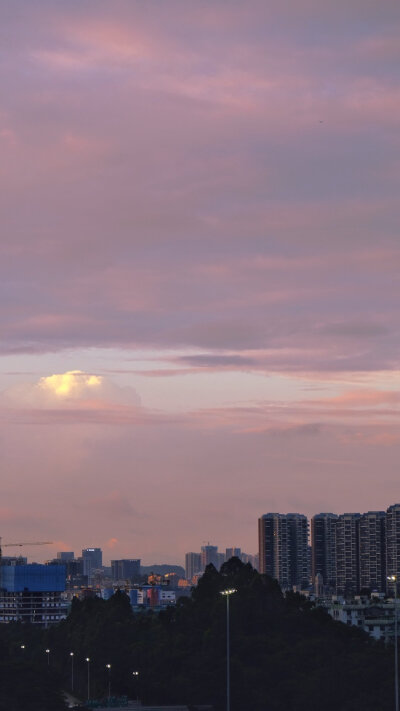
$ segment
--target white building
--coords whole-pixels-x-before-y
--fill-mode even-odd
[[[386,643],[393,641],[394,637],[394,600],[384,601],[378,596],[373,596],[370,598],[355,597],[352,602],[345,602],[343,598],[333,598],[331,603],[327,604],[326,608],[328,612],[334,620],[342,623],[348,625],[356,626],[366,632],[375,639],[384,641]]]

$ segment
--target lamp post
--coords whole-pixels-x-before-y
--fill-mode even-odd
[[[106,664],[106,668],[108,669],[108,700],[110,700],[111,696],[111,664]]]
[[[133,671],[132,674],[134,676],[136,683],[136,690],[137,702],[139,701],[138,684],[139,671]]]
[[[71,662],[71,690],[73,693],[74,687],[74,652],[70,652]]]
[[[47,655],[47,664],[49,667],[50,653],[50,649],[46,649],[45,651]]]
[[[394,583],[394,593],[395,591],[394,600],[394,633],[395,655],[395,711],[399,711],[399,699],[398,676],[398,631],[397,608],[397,575],[392,575],[387,577],[387,580]]]
[[[226,707],[227,711],[230,711],[230,630],[229,599],[232,594],[236,592],[236,589],[227,589],[221,592],[222,595],[226,597],[227,606],[226,604],[227,620],[226,626],[227,632],[227,648],[227,657],[226,680]]]
[[[90,658],[88,657],[86,658],[87,666],[87,699],[89,702],[90,696]]]

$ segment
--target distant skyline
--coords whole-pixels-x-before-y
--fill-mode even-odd
[[[267,0],[152,0],[4,1],[1,12],[3,55],[0,71],[0,223],[0,534],[4,541],[53,540],[54,546],[21,551],[32,560],[51,558],[58,551],[100,545],[106,559],[141,556],[143,563],[179,563],[206,541],[257,553],[257,519],[268,511],[313,513],[381,510],[400,500],[398,463],[400,456],[399,204],[400,6],[396,0],[284,0],[278,4]]]

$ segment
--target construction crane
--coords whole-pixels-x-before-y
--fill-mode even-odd
[[[39,542],[35,541],[36,542],[28,542],[8,543],[2,544],[2,540],[0,536],[0,591],[2,586],[1,584],[2,582],[2,548],[9,547],[19,547],[33,545],[49,545],[53,543],[48,541],[43,542],[43,541]]]

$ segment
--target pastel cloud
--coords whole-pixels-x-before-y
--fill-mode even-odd
[[[399,179],[397,122],[400,108],[399,53],[400,10],[397,0],[283,1],[155,0],[151,3],[103,0],[18,2],[8,1],[3,14],[2,102],[0,112],[2,238],[0,244],[0,351],[7,370],[0,408],[4,519],[17,538],[26,510],[19,516],[21,480],[30,503],[43,514],[29,525],[70,547],[72,532],[64,501],[80,523],[74,546],[94,531],[119,554],[184,552],[181,531],[191,531],[188,549],[203,540],[205,519],[209,537],[222,535],[229,520],[243,547],[256,550],[254,521],[262,509],[340,509],[377,508],[397,499],[399,441],[397,388],[400,346],[398,320],[400,251],[398,209]],[[153,526],[172,539],[162,547],[148,531]],[[131,524],[138,511],[149,511],[148,527]],[[152,350],[145,363],[134,360],[142,349]],[[43,491],[48,492],[50,513],[43,510]],[[375,485],[377,472],[385,472],[378,492]],[[92,368],[93,352],[105,362]],[[171,405],[184,400],[178,415]]]
[[[347,3],[345,17],[328,3],[323,9],[305,1],[290,10],[254,0],[248,8],[236,3],[184,3],[174,0],[167,12],[160,2],[150,14],[137,3],[120,2],[116,13],[103,3],[79,5],[21,4],[29,22],[22,27],[11,7],[7,19],[13,42],[7,47],[13,83],[5,76],[6,92],[0,120],[10,158],[3,182],[5,232],[0,269],[3,287],[0,311],[3,352],[46,351],[74,346],[185,347],[238,350],[276,348],[278,367],[303,370],[370,370],[393,367],[398,335],[392,325],[397,314],[385,271],[400,261],[397,240],[397,179],[393,126],[400,100],[394,39],[399,21],[395,7],[387,1],[381,18],[370,3]],[[31,67],[29,79],[14,69],[23,64]],[[373,314],[369,307],[371,291],[374,297]],[[171,18],[179,14],[179,30]],[[359,338],[370,342],[359,349]]]

